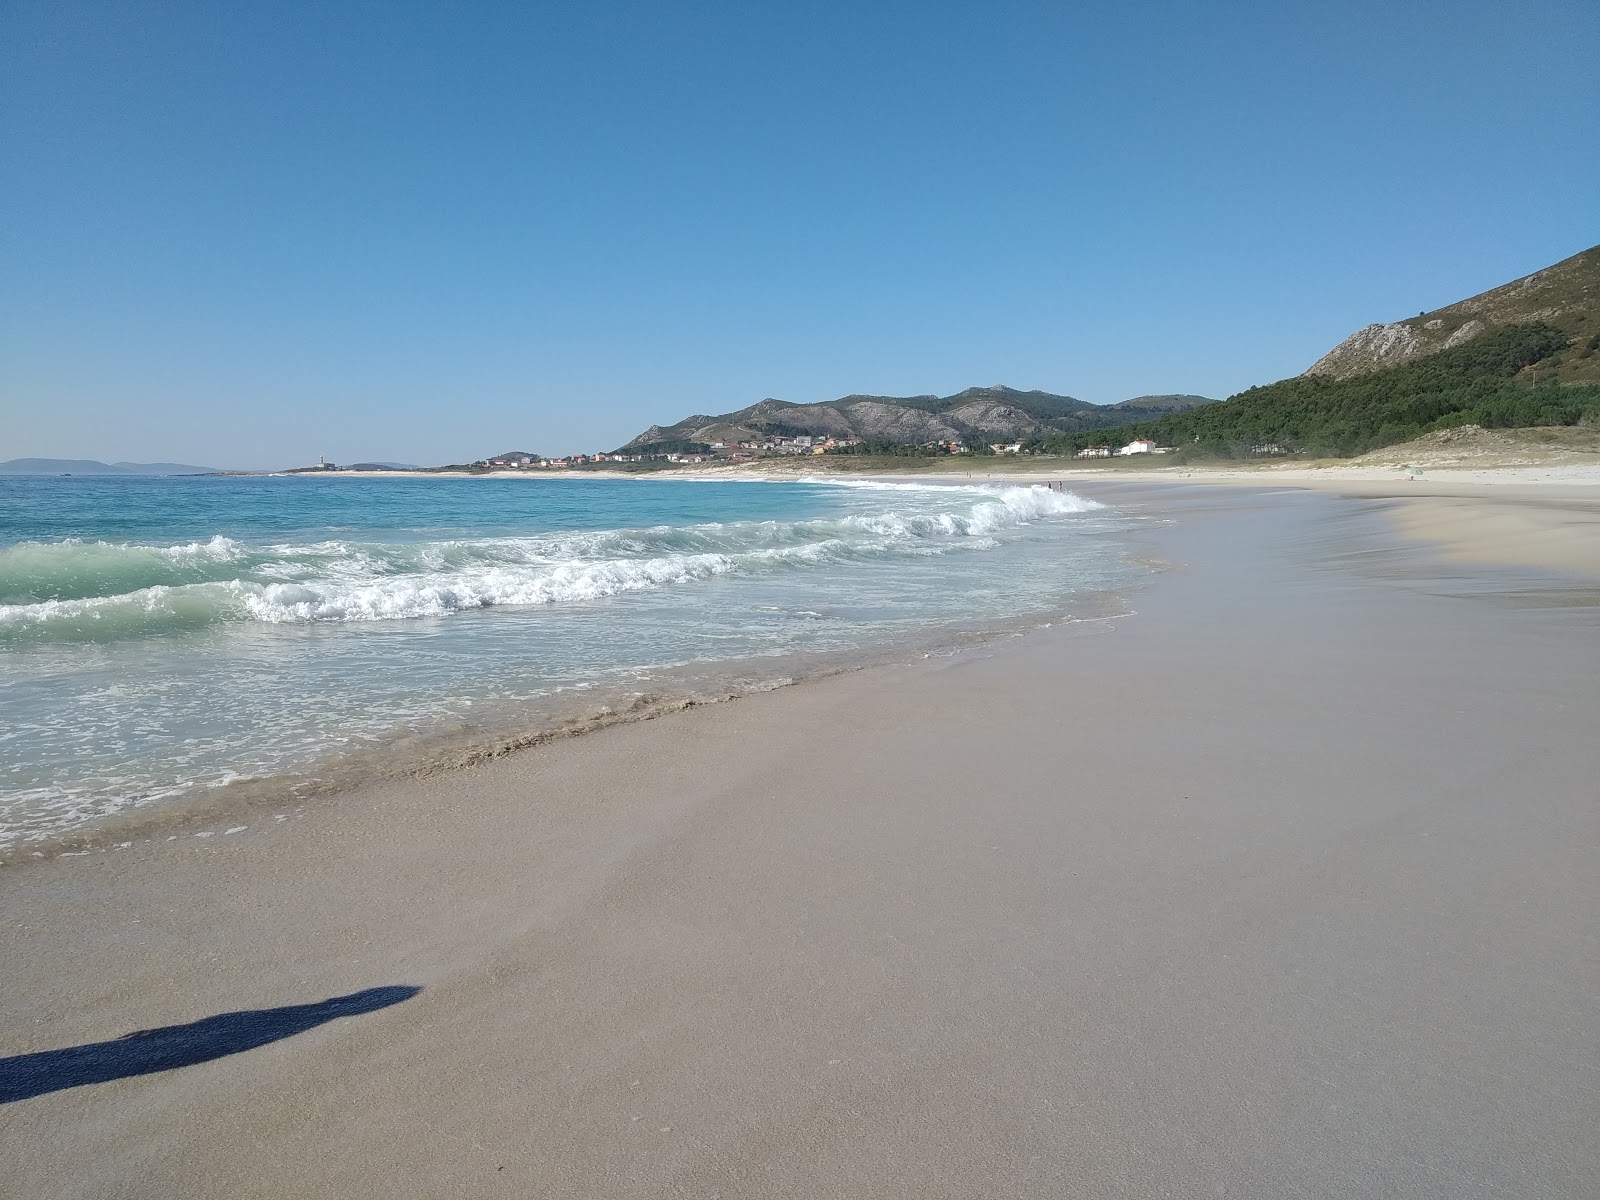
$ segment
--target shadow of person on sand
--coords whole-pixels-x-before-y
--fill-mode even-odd
[[[134,1032],[116,1040],[0,1058],[0,1105],[75,1087],[184,1067],[253,1049],[303,1032],[336,1019],[375,1011],[410,999],[423,989],[417,986],[395,985],[369,989],[309,1004],[219,1014],[190,1023]]]

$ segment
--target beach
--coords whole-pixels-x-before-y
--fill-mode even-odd
[[[1595,1082],[1600,1064],[1600,745],[1600,570],[1593,561],[1598,491],[1582,484],[1394,479],[1367,480],[1074,478],[1074,490],[1145,516],[1134,553],[1161,566],[1130,591],[1126,609],[609,728],[481,763],[132,839],[125,848],[1,868],[0,1153],[9,1190],[24,1197],[536,1196],[703,1197],[1586,1195],[1600,1188]],[[126,1074],[129,1034],[371,992],[415,988],[313,1014],[164,1034],[193,1064]]]
[[[0,863],[114,844],[180,808],[230,813],[254,796],[339,791],[355,782],[420,773],[605,723],[740,694],[1023,626],[1116,609],[1125,586],[1150,570],[1123,554],[1139,520],[1063,491],[1006,485],[946,486],[918,482],[636,479],[105,479],[0,479],[0,652],[8,685],[0,695]]]

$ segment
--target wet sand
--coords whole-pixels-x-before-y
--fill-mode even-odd
[[[1600,868],[1600,605],[1582,576],[1455,563],[1395,534],[1389,504],[1301,491],[1123,485],[1086,485],[1152,516],[1146,552],[1174,563],[1118,620],[1047,629],[959,655],[858,673],[599,733],[428,780],[373,788],[227,832],[0,870],[0,1055],[98,1045],[141,1030],[397,987],[382,1002],[212,1023],[156,1039],[210,1060],[71,1088],[68,1068],[162,1065],[150,1041],[0,1066],[0,1144],[8,1190],[27,1197],[536,1196],[1578,1196],[1600,1191]]]
[[[1379,502],[1405,537],[1435,547],[1456,562],[1531,568],[1600,579],[1600,466],[1572,466],[1433,470],[1414,480],[1396,468],[1377,466],[1210,468],[1139,468],[1036,470],[1018,465],[1021,469],[924,476],[931,481],[1017,483],[1060,481],[1075,489],[1125,489],[1142,485],[1243,487],[1255,491],[1272,488],[1308,489]]]
[[[1490,491],[1480,486],[1435,487],[1425,495],[1409,494],[1397,488],[1346,488],[1346,494],[1388,499],[1401,532],[1416,541],[1438,545],[1453,561],[1520,567],[1548,568],[1600,580],[1600,490],[1530,486]]]

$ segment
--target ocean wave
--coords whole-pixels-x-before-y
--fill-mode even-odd
[[[54,543],[23,542],[0,548],[0,604],[10,605],[120,594],[158,585],[174,585],[232,576],[245,552],[242,544],[218,534],[207,541],[161,546],[68,539]]]
[[[0,616],[0,641],[101,640],[243,621],[283,624],[441,617],[472,609],[588,602],[737,575],[756,575],[833,563],[989,550],[1002,530],[1102,507],[1079,496],[1036,487],[851,484],[864,490],[921,491],[966,503],[876,510],[800,521],[753,521],[406,543],[329,541],[246,546],[224,537],[167,547],[90,542],[24,543],[0,551]]]

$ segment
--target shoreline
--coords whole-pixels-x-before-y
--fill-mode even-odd
[[[1086,532],[1073,519],[1035,533],[1075,544],[1010,561],[1048,581],[1023,592],[994,593],[981,557],[962,555],[971,565],[920,571],[926,599],[897,608],[870,595],[860,611],[847,584],[841,596],[807,573],[779,573],[777,584],[765,583],[757,560],[755,601],[736,589],[717,592],[663,570],[666,612],[689,608],[688,633],[664,655],[649,643],[651,613],[646,605],[643,639],[624,626],[612,626],[613,647],[574,663],[565,679],[543,669],[442,704],[425,688],[412,687],[416,700],[399,719],[374,699],[390,681],[352,682],[343,693],[361,704],[350,736],[293,741],[250,735],[248,723],[217,733],[206,749],[206,771],[181,772],[156,751],[97,789],[72,790],[80,775],[74,759],[58,754],[56,774],[35,771],[36,791],[11,791],[0,809],[0,866],[20,867],[48,857],[128,849],[130,843],[193,828],[214,836],[249,820],[272,819],[281,808],[344,794],[366,782],[428,775],[607,726],[699,704],[716,703],[819,674],[950,650],[1042,623],[1120,612],[1123,592],[1145,568],[1125,560],[1124,539],[1099,526],[1122,524],[1113,518]],[[1066,498],[1005,492],[1016,513],[989,494],[926,491],[914,498],[840,489],[788,489],[760,504],[742,488],[711,505],[717,511],[890,510],[886,523],[845,518],[847,528],[795,526],[804,542],[873,532],[868,558],[893,555],[914,530],[960,544],[971,520],[1002,529],[1095,506]],[[472,655],[474,631],[496,629],[508,655],[529,654],[541,637],[558,642],[569,605],[526,604],[491,625],[476,623],[465,605],[434,630],[435,616],[352,627],[369,644],[444,646]],[[644,511],[624,488],[608,493],[624,527]],[[296,684],[279,692],[304,699],[286,714],[320,707],[314,685]],[[631,608],[610,617],[605,606],[579,605],[573,621],[626,620]],[[712,549],[734,553],[744,544],[711,524]],[[270,626],[257,624],[232,637],[249,646],[272,635]],[[708,506],[678,489],[655,489],[656,494],[679,492],[687,511],[703,519]],[[85,721],[52,721],[44,733],[92,728],[93,713]],[[279,722],[281,705],[261,703],[253,709],[265,723]],[[757,637],[736,639],[741,622],[760,623]],[[668,555],[684,549],[681,539],[656,538]],[[897,575],[865,575],[881,593]],[[321,634],[293,636],[293,646],[319,645]],[[574,493],[563,502],[588,512],[587,499]],[[458,508],[477,511],[464,492],[455,488]],[[767,524],[755,521],[758,545],[770,540]],[[987,537],[972,544],[992,550],[1002,543]],[[918,543],[913,561],[931,563]],[[901,518],[931,508],[935,517]]]
[[[96,856],[215,825],[197,836],[213,836],[240,822],[282,819],[279,811],[333,803],[375,779],[389,782],[434,777],[620,725],[650,720],[862,669],[878,670],[931,654],[957,653],[1054,624],[1126,616],[1129,599],[1153,583],[1148,580],[1104,597],[1111,609],[1085,616],[1060,612],[1036,614],[992,629],[951,630],[936,644],[908,645],[859,663],[801,662],[805,655],[785,657],[777,674],[737,686],[691,687],[591,697],[576,695],[569,705],[538,717],[528,705],[508,706],[508,715],[459,738],[402,733],[406,751],[378,746],[364,754],[364,764],[313,763],[292,774],[242,778],[123,810],[91,824],[0,850],[0,870],[16,870],[61,857]],[[1501,471],[1499,483],[1437,481],[1426,493],[1411,483],[1375,477],[1369,468],[1357,477],[1298,472],[1283,487],[1353,499],[1382,516],[1401,537],[1444,563],[1552,572],[1573,584],[1600,580],[1600,493],[1562,483],[1530,482]],[[1115,502],[1133,496],[1137,504],[1171,504],[1179,491],[1262,489],[1261,471],[1216,474],[1118,471],[1115,477],[1091,469],[1077,474],[1008,472],[989,475],[920,475],[913,481],[882,475],[838,476],[815,482],[916,482],[934,486],[1027,486],[1059,481]],[[735,659],[719,668],[728,681],[747,673]],[[776,482],[803,482],[787,476],[773,476]]]
[[[1579,1195],[1600,1175],[1586,1114],[1592,1057],[1580,1033],[1600,1019],[1600,893],[1593,887],[1592,718],[1600,653],[1593,615],[1543,576],[1443,571],[1392,536],[1380,510],[1325,494],[1193,487],[1155,499],[1176,521],[1151,533],[1180,569],[1160,574],[1126,621],[1043,630],[951,659],[880,668],[602,731],[425,780],[378,784],[265,829],[0,874],[9,915],[0,945],[14,969],[0,1055],[39,1053],[203,1018],[384,988],[421,988],[403,1003],[185,1068],[40,1094],[8,1106],[0,1144],[28,1193],[204,1196],[593,1194],[647,1196],[1315,1194],[1453,1196],[1469,1189]]]
[[[1093,466],[1074,459],[987,457],[949,460],[973,462],[972,471],[925,463],[898,469],[882,467],[855,469],[809,456],[799,455],[748,462],[676,465],[640,471],[602,467],[583,469],[510,469],[475,471],[359,471],[231,472],[213,477],[321,479],[674,479],[793,482],[883,478],[959,482],[971,480],[987,482],[1069,480],[1158,483],[1182,480],[1230,485],[1263,486],[1274,482],[1295,485],[1342,487],[1350,484],[1403,483],[1420,489],[1431,484],[1600,486],[1600,463],[1553,462],[1547,465],[1495,466],[1428,466],[1419,480],[1408,480],[1403,461],[1386,464],[1338,460],[1316,465],[1268,462],[1246,465],[1157,466],[1153,464]]]
[[[79,827],[51,832],[42,838],[0,846],[0,873],[16,873],[64,858],[98,857],[142,846],[154,846],[191,837],[225,836],[340,802],[371,787],[438,778],[620,726],[663,719],[696,709],[732,704],[784,688],[811,685],[838,676],[981,652],[988,643],[1025,636],[1041,628],[1115,621],[1127,616],[1129,599],[1150,584],[1145,580],[1100,594],[1077,612],[1058,610],[942,631],[938,637],[866,652],[802,652],[756,660],[769,674],[756,675],[749,659],[720,662],[721,670],[670,674],[645,691],[569,692],[565,707],[550,703],[551,697],[503,703],[503,715],[464,732],[453,725],[428,734],[408,730],[346,759],[318,760],[292,772],[246,777],[160,797],[153,804],[129,806]]]
[[[1401,467],[1366,464],[1313,467],[1264,464],[1246,467],[1084,467],[1063,459],[1060,467],[1042,467],[1030,462],[1005,469],[962,472],[920,467],[899,471],[829,469],[808,476],[801,458],[794,464],[670,468],[644,473],[603,470],[494,471],[481,473],[347,472],[306,477],[409,478],[646,479],[696,481],[822,483],[864,481],[1031,486],[1052,482],[1079,485],[1146,485],[1308,489],[1387,503],[1398,527],[1415,543],[1432,545],[1457,562],[1550,569],[1589,578],[1600,578],[1600,465],[1572,465],[1429,468],[1420,479],[1410,479]],[[1504,506],[1515,501],[1522,510],[1512,517]]]

